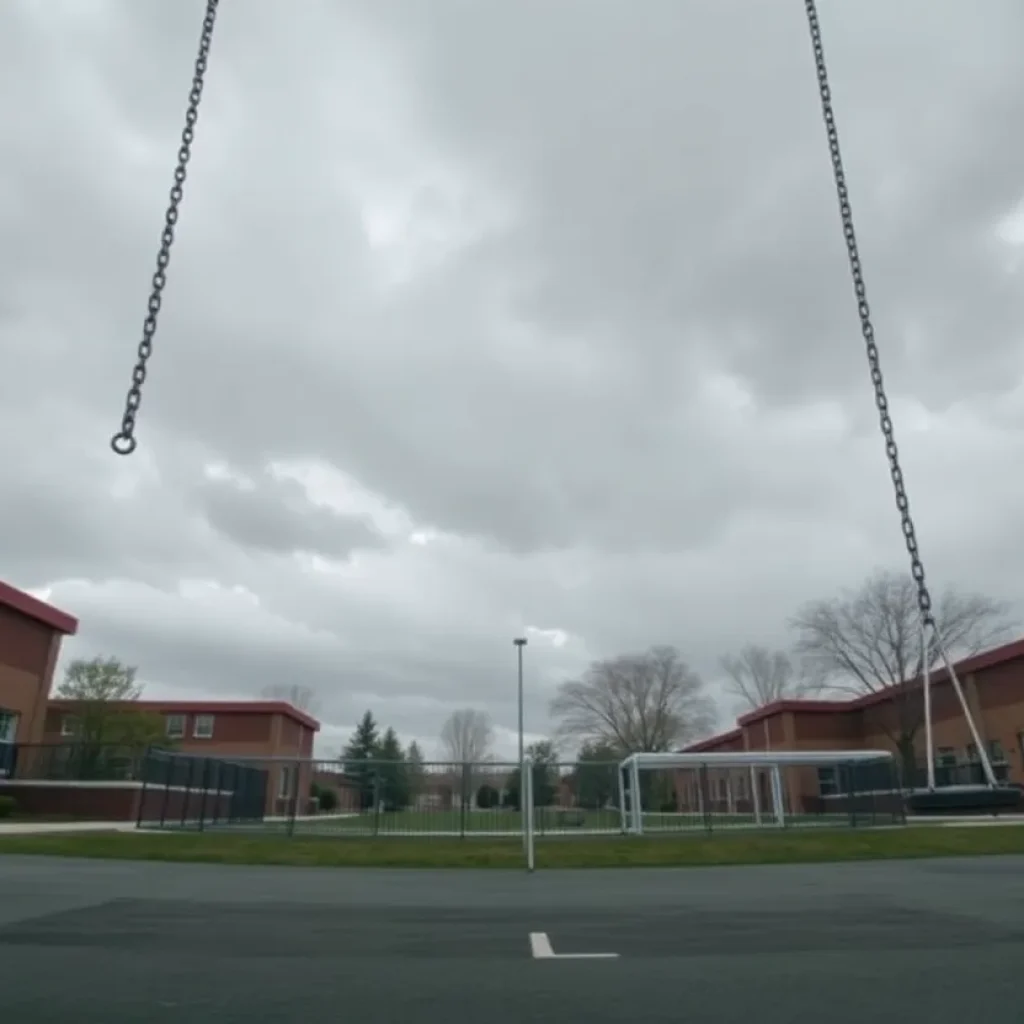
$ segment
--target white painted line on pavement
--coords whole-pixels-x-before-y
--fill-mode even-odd
[[[591,959],[614,959],[619,957],[619,953],[578,953],[556,954],[546,933],[529,933],[531,952],[534,959],[570,959],[574,960]]]

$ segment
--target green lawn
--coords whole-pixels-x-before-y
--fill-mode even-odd
[[[580,842],[543,841],[536,846],[537,869],[567,868],[700,866],[707,865],[845,861],[875,859],[1024,853],[1024,826],[950,828],[925,826],[885,829],[799,831],[651,837],[592,837]],[[169,834],[143,833],[104,833],[0,837],[0,854],[32,854],[125,859],[335,867],[523,868],[523,857],[519,836],[493,839],[412,838],[401,842],[386,838],[347,842],[324,837],[289,837],[225,833],[180,832]]]

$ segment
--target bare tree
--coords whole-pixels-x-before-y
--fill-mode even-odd
[[[479,763],[489,758],[491,745],[493,741],[493,728],[490,718],[485,712],[470,708],[454,711],[443,725],[440,737],[442,746],[450,761],[462,763]]]
[[[290,704],[297,709],[312,715],[316,714],[320,705],[319,696],[313,688],[299,684],[273,684],[264,687],[261,691],[261,696],[267,700],[284,702]]]
[[[921,629],[915,582],[907,575],[879,572],[868,578],[860,588],[833,599],[814,601],[804,606],[791,621],[797,633],[797,651],[804,656],[813,680],[834,692],[855,696],[893,689],[892,710],[878,713],[874,724],[890,738],[909,770],[915,761],[914,740],[923,721]],[[1007,634],[1006,605],[979,594],[961,593],[950,588],[941,595],[934,609],[937,633],[951,658],[970,656],[1002,640]],[[933,668],[941,656],[933,644],[927,656]]]
[[[736,699],[740,714],[783,699],[806,696],[820,687],[813,680],[801,675],[790,656],[785,651],[774,651],[762,646],[752,644],[746,646],[736,655],[724,657],[720,664],[728,678],[727,691]]]
[[[703,682],[684,662],[678,650],[670,646],[656,646],[641,654],[628,654],[592,663],[581,679],[563,683],[551,704],[551,714],[559,723],[559,735],[577,742],[606,743],[623,752],[667,751],[707,733],[712,729],[716,717],[713,700],[704,693]]]

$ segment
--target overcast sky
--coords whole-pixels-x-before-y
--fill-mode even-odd
[[[320,691],[325,750],[334,750],[365,708],[431,750],[450,710],[475,705],[493,713],[503,753],[514,750],[514,634],[527,632],[527,730],[542,735],[552,688],[595,657],[672,642],[713,684],[719,657],[747,642],[786,643],[786,618],[801,602],[857,583],[874,568],[906,565],[852,297],[802,4],[668,0],[250,0],[223,4],[135,457],[110,453],[137,344],[204,4],[201,0],[5,0],[0,7],[0,575],[81,617],[67,655],[114,654],[138,665],[152,697],[253,697],[267,684],[299,682]],[[1020,552],[1024,453],[1024,4],[986,0],[983,11],[960,0],[822,0],[821,13],[872,307],[924,556],[935,587],[960,584],[1024,606]]]

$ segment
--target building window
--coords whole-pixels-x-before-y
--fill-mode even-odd
[[[213,739],[214,725],[214,715],[204,714],[195,716],[193,738],[209,739]]]
[[[834,796],[839,793],[839,787],[838,772],[835,767],[829,766],[827,767],[819,767],[817,771],[818,781],[819,795],[823,797]]]
[[[1001,765],[1006,763],[1006,756],[1004,748],[999,740],[991,740],[988,744],[988,751],[990,762],[994,765]],[[977,746],[973,743],[969,743],[966,749],[966,756],[968,764],[976,764],[980,763],[980,758]]]
[[[15,712],[4,710],[0,710],[0,743],[6,743],[13,744],[15,741],[19,719],[19,714]]]
[[[61,737],[75,737],[81,734],[81,724],[79,718],[74,715],[67,714],[61,717]]]
[[[184,737],[185,733],[185,716],[181,714],[172,714],[167,716],[166,721],[166,737],[170,739],[179,739]]]
[[[279,777],[279,784],[278,797],[282,799],[287,799],[292,796],[294,768],[292,764],[286,764],[281,766]]]

